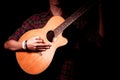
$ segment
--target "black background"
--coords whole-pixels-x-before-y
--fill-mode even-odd
[[[16,28],[20,27],[23,21],[27,18],[33,14],[38,12],[47,8],[48,6],[47,0],[31,0],[25,1],[20,0],[10,1],[5,0],[3,1],[1,0],[0,3],[0,24],[1,27],[0,32],[0,51],[1,49],[0,56],[0,71],[1,75],[0,76],[1,80],[10,79],[17,79],[14,77],[19,77],[19,74],[16,72],[21,72],[23,71],[18,68],[20,67],[16,67],[17,63],[16,61],[15,54],[11,52],[4,49],[3,45],[6,40],[7,40],[8,36],[12,34],[16,29]],[[114,72],[112,71],[117,71],[113,68],[116,66],[115,62],[117,61],[113,55],[116,51],[114,50],[115,46],[115,36],[113,31],[115,27],[114,21],[115,14],[113,13],[116,13],[116,8],[113,8],[116,6],[114,6],[116,2],[114,1],[115,2],[108,0],[109,1],[103,0],[102,2],[103,12],[103,16],[105,31],[105,39],[107,46],[105,53],[102,58],[104,58],[101,65],[105,67],[106,68],[103,68],[105,72],[101,73],[102,74],[107,76],[106,78],[110,77],[111,79],[112,77]]]

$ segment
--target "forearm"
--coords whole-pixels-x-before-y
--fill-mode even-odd
[[[6,41],[4,44],[4,48],[7,49],[14,51],[21,50],[22,50],[22,42],[20,42],[13,40],[8,40],[10,41]]]

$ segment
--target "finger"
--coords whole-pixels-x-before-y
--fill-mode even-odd
[[[39,42],[34,45],[39,46],[51,46],[52,44],[51,43]]]
[[[41,39],[37,40],[36,39],[36,43],[43,43],[45,42]]]
[[[36,49],[39,51],[46,51],[48,49]]]
[[[47,48],[48,46],[48,48],[52,46],[50,45],[38,45],[35,47],[42,48]]]
[[[39,36],[35,36],[34,39],[37,40],[41,39],[41,37]]]
[[[50,47],[48,46],[44,47],[36,47],[36,49],[50,49]]]
[[[45,48],[34,47],[33,50],[38,51],[45,51],[47,49]]]

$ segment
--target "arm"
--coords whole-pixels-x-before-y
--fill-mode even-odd
[[[12,34],[4,44],[4,48],[7,49],[14,51],[21,50],[25,50],[23,47],[23,42],[18,42],[19,38],[27,31],[31,29],[37,28],[41,26],[39,25],[43,26],[42,23],[37,25],[36,24],[38,20],[39,22],[40,18],[42,20],[40,16],[38,15],[34,15],[32,16],[25,21],[21,27],[17,29],[15,33]],[[28,42],[25,44],[27,44],[27,48],[30,50],[38,50],[42,51],[48,49],[50,46],[50,44],[44,42],[44,40],[43,40],[39,37],[34,37],[32,38],[26,41]],[[41,21],[42,22],[44,23],[45,22]]]
[[[50,48],[51,47],[51,44],[50,43],[45,43],[44,40],[37,36],[34,37],[28,40],[27,40],[26,44],[25,43],[23,44],[23,42],[19,42],[15,40],[9,40],[5,42],[4,44],[5,49],[8,49],[12,51],[18,51],[18,50],[32,50],[32,51],[44,51]],[[23,48],[23,46],[27,48]],[[26,47],[27,46],[27,47]]]
[[[4,43],[4,48],[7,49],[14,51],[21,50],[22,50],[22,43],[15,40],[9,40]]]

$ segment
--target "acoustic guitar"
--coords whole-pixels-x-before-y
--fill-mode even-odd
[[[49,19],[47,23],[43,28],[37,29],[33,29],[28,31],[22,35],[18,41],[21,42],[24,40],[27,40],[35,36],[40,36],[43,40],[44,38],[44,41],[52,44],[51,48],[45,51],[41,52],[30,52],[24,51],[16,52],[16,58],[18,63],[22,69],[24,71],[29,74],[33,74],[32,75],[43,73],[42,72],[47,69],[50,64],[52,60],[54,55],[57,48],[65,45],[68,43],[68,40],[62,36],[63,31],[73,22],[79,17],[85,13],[90,7],[90,6],[94,6],[92,5],[84,5],[84,6],[80,8],[69,17],[65,20],[63,17],[59,16],[54,16]],[[53,38],[54,38],[58,39],[54,42],[52,42]]]

